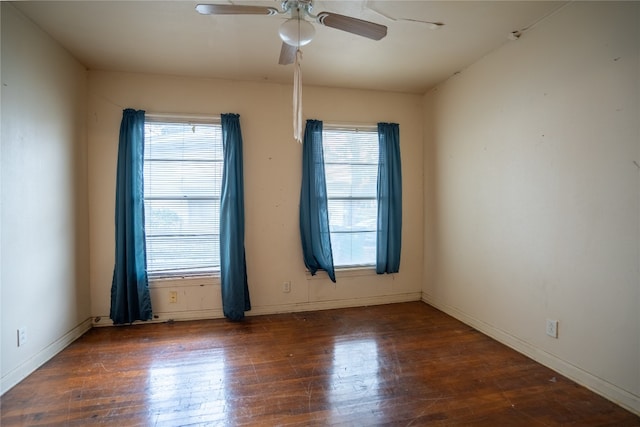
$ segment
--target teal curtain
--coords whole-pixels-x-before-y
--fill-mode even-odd
[[[328,213],[328,208],[322,139],[323,125],[321,121],[307,119],[303,143],[302,184],[300,198],[300,230],[304,262],[313,276],[321,269],[326,271],[332,281],[336,283],[331,244]]]
[[[125,109],[122,117],[119,140],[116,185],[115,235],[115,263],[112,283],[110,317],[115,324],[130,324],[137,320],[148,320],[152,318],[152,309],[147,277],[144,206],[143,168],[144,150],[144,132],[145,112],[140,110]]]
[[[401,251],[402,217],[402,184],[399,133],[399,125],[394,123],[378,123],[379,155],[377,193],[378,203],[376,269],[377,274],[390,273],[395,273],[399,271]]]
[[[238,114],[221,114],[222,126],[223,150],[224,164],[222,182],[220,216],[220,231],[221,283],[223,314],[232,321],[240,321],[251,308],[247,276],[244,240],[245,230],[243,170],[243,161],[242,138]]]

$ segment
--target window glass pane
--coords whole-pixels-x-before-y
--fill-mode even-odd
[[[201,161],[145,160],[145,196],[149,198],[158,197],[163,198],[178,197],[182,198],[193,197],[220,197],[222,170],[223,165],[222,161]]]
[[[331,232],[331,239],[332,249],[335,266],[355,266],[374,265],[376,257],[376,232],[347,233]]]
[[[157,276],[170,276],[206,273],[211,273],[214,266],[220,266],[219,249],[219,235],[195,235],[193,236],[184,236],[178,239],[168,236],[147,236],[146,240],[148,256],[150,252],[153,257],[148,257],[147,261],[149,274]]]
[[[328,163],[325,167],[327,190],[333,197],[358,197],[375,198],[377,186],[377,164],[373,165],[355,164],[357,165]]]
[[[377,132],[373,131],[360,131],[353,129],[327,129],[325,128],[323,132],[323,147],[326,163],[328,155],[332,162],[341,162],[351,164],[377,164],[378,160],[378,145]]]
[[[149,276],[168,276],[211,273],[219,270],[219,223],[221,180],[223,166],[221,128],[220,124],[204,123],[182,123],[168,119],[164,121],[146,121],[145,131],[144,189],[145,193],[145,228],[147,247],[147,262]]]
[[[335,267],[375,265],[376,250],[377,196],[378,143],[377,132],[324,128],[323,141],[331,239]]]
[[[147,200],[145,204],[145,231],[147,236],[154,235],[173,235],[177,236],[191,234],[200,234],[209,230],[219,230],[219,222],[220,204],[219,200]]]
[[[223,156],[222,149],[222,144],[211,144],[212,140],[221,140],[221,128],[220,124],[204,123],[178,123],[147,121],[145,125],[145,160],[150,159],[213,160],[222,160]]]
[[[354,231],[376,231],[377,221],[377,204],[375,200],[356,200],[350,199],[342,200],[331,199],[328,201],[329,219],[331,231],[339,232]]]

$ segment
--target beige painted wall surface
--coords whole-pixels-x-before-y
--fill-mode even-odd
[[[640,2],[574,2],[514,42],[510,42],[425,96],[426,169],[435,168],[425,178],[426,208],[435,225],[426,227],[425,242],[432,242],[424,262],[436,269],[425,274],[424,298],[521,348],[526,348],[613,399],[640,413],[640,83]],[[545,335],[546,318],[559,320],[559,339]]]
[[[2,3],[2,149],[2,178],[1,240],[2,262],[1,350],[2,392],[12,385],[49,356],[48,350],[90,317],[88,277],[88,226],[86,156],[86,70],[66,52],[27,20],[8,3]],[[27,341],[22,347],[17,345],[17,328],[27,328]]]
[[[376,123],[380,121],[398,122],[400,126],[403,169],[404,223],[401,271],[394,275],[338,275],[338,285],[332,284],[323,272],[312,279],[306,275],[301,253],[298,226],[298,211],[301,171],[301,146],[292,138],[292,86],[278,84],[189,79],[160,76],[96,72],[89,72],[89,176],[92,315],[104,317],[99,324],[109,324],[110,291],[114,254],[114,194],[119,125],[124,107],[142,109],[150,113],[208,114],[217,116],[221,113],[232,112],[240,114],[244,145],[246,252],[250,292],[254,314],[420,299],[422,264],[422,97],[414,95],[304,87],[304,117],[322,120],[326,123]],[[221,316],[220,287],[212,280],[193,280],[152,285],[152,302],[159,319]],[[168,304],[168,290],[178,290],[178,303]],[[291,280],[291,293],[283,293],[281,284]]]

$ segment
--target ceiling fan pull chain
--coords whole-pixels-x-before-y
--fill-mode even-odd
[[[294,66],[293,104],[293,122],[294,138],[300,143],[302,143],[303,134],[302,117],[302,76],[300,64],[302,57],[302,51],[297,48]]]

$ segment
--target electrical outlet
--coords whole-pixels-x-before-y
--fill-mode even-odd
[[[291,291],[291,282],[289,281],[285,281],[287,282],[283,282],[283,293],[290,293]]]
[[[24,327],[17,329],[17,343],[18,347],[24,346],[26,344],[27,340],[27,331],[25,327]]]
[[[546,334],[554,338],[558,338],[558,320],[548,319],[546,321]]]
[[[169,303],[177,303],[178,301],[178,295],[177,291],[170,291],[169,294]]]

